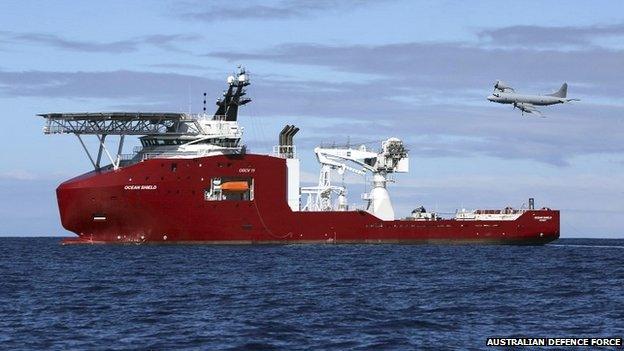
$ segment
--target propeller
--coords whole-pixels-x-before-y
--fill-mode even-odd
[[[519,107],[518,107],[517,103],[514,102],[512,105],[513,106],[513,110],[515,110],[517,107],[520,111],[521,109],[521,115],[524,116],[524,110]]]
[[[511,104],[513,105],[513,109],[518,108],[521,112],[522,116],[526,114],[537,115],[540,117],[545,118],[545,117],[539,109],[535,108],[535,106],[529,104],[521,103],[516,102],[516,103]]]
[[[505,90],[514,91],[514,89],[506,83],[500,80],[496,80],[495,84],[494,85],[494,90],[498,90],[502,92],[503,92],[507,91]]]

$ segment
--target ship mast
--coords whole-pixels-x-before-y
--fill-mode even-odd
[[[248,75],[243,67],[239,66],[239,69],[236,75],[231,75],[227,78],[228,88],[224,93],[223,98],[218,99],[216,103],[218,107],[213,118],[214,119],[222,119],[226,121],[237,121],[238,110],[239,106],[245,105],[252,100],[248,98],[243,98],[246,94],[245,87],[250,84]]]

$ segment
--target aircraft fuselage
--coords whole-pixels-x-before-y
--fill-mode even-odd
[[[543,95],[529,95],[512,93],[498,92],[487,97],[488,101],[495,102],[505,104],[522,103],[526,103],[538,106],[544,106],[562,103],[566,102],[565,98]]]

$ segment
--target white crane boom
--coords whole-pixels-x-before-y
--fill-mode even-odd
[[[321,167],[318,186],[301,188],[303,194],[308,194],[308,201],[302,210],[315,211],[325,211],[340,210],[346,210],[346,191],[344,187],[331,185],[331,170],[337,170],[339,174],[344,174],[345,170],[361,175],[371,172],[373,176],[373,186],[369,194],[365,194],[364,199],[368,200],[367,211],[384,220],[394,220],[394,212],[386,186],[388,173],[399,173],[408,172],[409,166],[407,151],[403,145],[402,141],[396,138],[390,138],[382,142],[382,149],[379,153],[367,150],[363,145],[358,148],[344,148],[338,147],[328,148],[318,147],[314,150]],[[332,192],[338,194],[338,206],[332,206]],[[346,163],[354,163],[358,168],[350,166]]]

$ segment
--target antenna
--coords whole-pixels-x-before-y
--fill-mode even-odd
[[[203,100],[203,111],[205,115],[206,112],[206,95],[207,95],[205,91],[203,94],[204,99]]]

